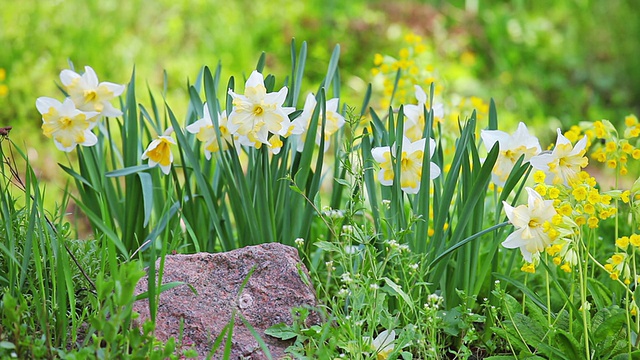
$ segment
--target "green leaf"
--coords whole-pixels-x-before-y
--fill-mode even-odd
[[[593,299],[594,304],[596,305],[596,309],[601,309],[612,303],[611,294],[611,290],[606,286],[602,283],[596,279],[588,277],[587,280],[587,287]]]
[[[314,245],[323,250],[330,253],[339,253],[341,250],[341,248],[334,244],[326,241],[318,241],[314,243]]]
[[[169,290],[178,286],[185,285],[189,285],[189,286],[193,292],[197,295],[197,291],[190,285],[183,282],[176,281],[174,282],[166,283],[160,286],[158,294],[168,290]],[[137,295],[135,299],[136,301],[146,299],[149,297],[149,293],[146,291],[142,293],[138,295]]]
[[[456,243],[449,248],[444,251],[433,260],[429,266],[429,269],[435,265],[445,257],[457,249],[471,241],[495,230],[505,226],[509,225],[509,222],[505,222],[492,226],[471,236]]]
[[[526,294],[528,298],[529,298],[544,311],[548,311],[546,306],[542,300],[532,291],[526,286],[523,283],[498,273],[493,273],[493,276],[500,280],[510,284],[514,286]]]
[[[498,128],[497,110],[496,107],[495,102],[493,98],[490,99],[489,114],[489,125],[488,130],[497,130]]]
[[[515,330],[511,321],[503,321],[502,324],[505,328],[493,327],[491,329],[497,336],[503,339],[508,341],[514,348],[520,352],[530,352],[528,346],[522,342],[522,341]]]
[[[603,342],[607,337],[616,336],[620,333],[621,329],[626,328],[626,315],[625,310],[616,306],[602,309],[595,314],[592,319],[592,328],[595,329],[592,336],[595,342]]]
[[[539,353],[546,355],[548,359],[560,359],[571,360],[576,359],[581,357],[567,357],[565,353],[559,349],[549,345],[546,342],[542,341],[535,346],[534,346]]]
[[[149,173],[138,173],[138,178],[139,176],[142,191],[144,215],[144,221],[143,226],[147,227],[150,219],[153,208],[153,184],[151,176]]]
[[[80,182],[92,189],[96,190],[95,189],[91,183],[82,176],[72,169],[61,164],[58,164],[61,168],[75,179]]]
[[[289,340],[294,338],[298,336],[298,334],[292,330],[293,328],[284,323],[279,323],[265,330],[264,334],[283,340]]]
[[[386,285],[390,287],[395,293],[395,294],[400,295],[406,304],[410,307],[413,312],[414,308],[414,303],[407,293],[403,291],[401,287],[387,277],[383,277],[384,282],[385,280]]]
[[[107,177],[119,177],[138,173],[142,171],[150,169],[148,165],[135,165],[137,166],[132,166],[121,169],[115,170],[105,173],[106,178]]]
[[[94,212],[89,208],[79,199],[74,196],[74,200],[96,227],[103,232],[107,239],[113,243],[118,249],[125,259],[129,259],[129,254],[128,250],[115,232],[111,228],[104,224],[103,216],[99,215]]]
[[[528,343],[534,347],[538,347],[542,341],[545,336],[546,331],[542,328],[541,324],[534,321],[528,316],[521,313],[516,313],[513,317],[513,322],[514,326],[518,329],[522,336]]]
[[[575,338],[572,334],[562,329],[556,328],[555,333],[553,338],[557,345],[560,351],[570,359],[576,359],[581,358],[584,353],[582,343]]]
[[[340,52],[340,45],[336,45],[331,56],[328,67],[326,76],[323,83],[322,87],[327,91],[335,75],[337,70]]]
[[[266,53],[262,52],[260,57],[256,66],[256,70],[261,73],[263,72],[266,62]]]
[[[636,350],[628,354],[627,353],[623,354],[619,354],[612,358],[612,360],[627,360],[630,358],[633,360],[639,360],[640,358],[640,350]]]
[[[268,347],[265,342],[255,329],[246,319],[240,312],[238,314],[243,324],[250,332],[254,338],[258,343],[263,353],[267,358],[268,360],[272,360],[273,358]]]
[[[0,341],[0,348],[6,349],[8,350],[12,350],[16,348],[15,344],[11,343],[13,342],[4,341]]]

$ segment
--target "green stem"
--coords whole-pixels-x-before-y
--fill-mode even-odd
[[[526,302],[526,293],[523,292],[522,303],[522,312],[524,315],[526,308],[525,306]],[[525,289],[527,286],[528,278],[528,274],[525,274],[524,285]]]
[[[589,310],[587,304],[587,296],[586,275],[588,271],[588,262],[584,261],[584,266],[581,260],[584,257],[582,253],[584,250],[588,254],[584,242],[578,252],[578,264],[579,274],[581,310],[583,314],[582,318],[584,334],[585,354],[586,355],[585,359],[590,360],[589,333],[589,320],[588,322]],[[583,242],[582,241],[582,236],[579,241]]]
[[[548,326],[547,326],[550,330],[552,324],[551,319],[551,307],[550,284],[549,271],[545,271],[545,278],[547,299],[547,316]],[[547,338],[549,346],[551,346],[551,336],[547,336],[549,337]],[[549,264],[548,263],[548,256],[545,252],[545,263]]]

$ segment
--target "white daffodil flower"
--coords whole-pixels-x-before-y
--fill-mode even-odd
[[[573,146],[569,140],[562,134],[558,128],[556,145],[551,153],[546,152],[533,157],[529,160],[534,170],[541,170],[547,175],[545,179],[545,183],[556,185],[561,183],[568,185],[571,180],[577,177],[582,168],[586,167],[588,163],[588,159],[584,156],[586,152],[587,137],[586,135]]]
[[[408,137],[411,141],[417,141],[422,138],[426,121],[424,114],[424,108],[427,101],[427,96],[423,89],[419,85],[415,85],[415,95],[419,105],[405,105],[404,108],[405,121],[404,128],[404,136]],[[435,122],[444,117],[444,107],[442,103],[435,103],[432,109],[434,112],[434,122]]]
[[[505,248],[519,248],[524,258],[528,263],[532,262],[532,255],[542,252],[551,242],[549,235],[544,230],[544,224],[551,221],[556,212],[553,206],[553,200],[544,200],[534,189],[527,187],[528,197],[528,205],[520,205],[514,208],[505,201],[503,201],[505,212],[509,220],[516,229],[502,244]]]
[[[396,338],[396,334],[394,330],[384,330],[374,339],[372,341],[371,337],[363,337],[364,344],[368,344],[371,350],[376,353],[376,359],[381,360],[387,359],[394,350],[395,342]]]
[[[204,152],[206,160],[210,160],[212,153],[222,150],[227,150],[229,146],[228,144],[234,141],[232,136],[227,127],[227,118],[226,113],[218,113],[218,122],[220,135],[222,136],[221,143],[222,147],[220,149],[217,137],[217,133],[214,127],[207,104],[204,103],[203,118],[199,119],[186,127],[187,131],[193,134],[196,134],[196,138],[204,144]]]
[[[302,114],[292,122],[293,129],[291,130],[291,134],[296,135],[297,141],[297,152],[303,151],[309,125],[314,111],[317,104],[314,94],[310,93],[306,99]],[[346,124],[344,117],[338,113],[339,98],[334,98],[327,101],[325,106],[326,114],[326,118],[324,138],[325,142],[323,151],[326,151],[330,145],[330,137]],[[319,114],[318,128],[315,141],[319,146],[322,139],[322,113]]]
[[[162,135],[152,141],[142,155],[142,160],[148,159],[148,164],[150,168],[159,165],[162,171],[165,175],[169,174],[173,160],[173,155],[170,146],[176,144],[176,141],[170,136],[173,132],[173,128],[169,127]]]
[[[71,70],[63,70],[60,74],[60,78],[66,92],[73,101],[78,109],[85,111],[95,111],[104,116],[111,117],[121,116],[122,112],[111,105],[110,101],[119,96],[124,92],[126,86],[108,82],[99,82],[98,78],[94,70],[90,66],[85,66],[85,72],[81,75]]]
[[[238,135],[238,141],[243,145],[258,147],[258,143],[270,146],[269,139],[269,134],[288,136],[291,125],[288,115],[293,112],[295,108],[282,106],[287,96],[288,88],[284,87],[278,92],[267,93],[265,88],[263,75],[254,70],[246,82],[244,95],[237,94],[230,89],[228,93],[233,97],[233,109],[229,116],[227,127],[231,134]]]
[[[411,142],[407,137],[403,137],[402,153],[397,161],[400,161],[401,174],[400,174],[402,190],[409,194],[415,194],[419,192],[422,175],[422,166],[426,139],[421,139],[415,142]],[[396,146],[395,143],[392,149],[388,146],[376,148],[372,149],[372,156],[381,165],[381,169],[378,174],[378,178],[381,184],[385,186],[392,186],[394,179],[394,172],[392,160],[392,156],[396,157],[395,150]],[[430,178],[434,179],[440,175],[440,169],[433,161],[430,165]],[[432,156],[436,146],[434,139],[429,139],[429,150]]]
[[[91,120],[96,117],[100,113],[91,111],[82,111],[78,110],[72,100],[68,98],[62,103],[55,99],[47,97],[41,97],[36,100],[36,106],[38,110],[42,115],[43,124],[42,127],[44,135],[53,139],[57,148],[63,151],[68,152],[72,151],[78,144],[85,146],[94,146],[97,142],[97,138],[91,130],[95,123]]]
[[[541,148],[538,139],[534,136],[530,134],[525,124],[520,122],[516,131],[511,135],[505,132],[497,130],[481,130],[481,137],[488,152],[498,141],[500,151],[492,172],[492,180],[496,185],[503,186],[518,159],[524,154],[524,162],[528,161],[534,156],[540,154]]]

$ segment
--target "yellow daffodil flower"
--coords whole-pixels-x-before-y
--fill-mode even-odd
[[[46,97],[41,97],[36,100],[36,106],[38,110],[42,115],[43,124],[42,127],[44,135],[53,139],[57,148],[63,151],[68,152],[72,151],[78,144],[85,146],[94,146],[97,142],[97,138],[91,130],[96,123],[91,120],[96,117],[100,113],[91,111],[82,111],[78,110],[72,100],[68,98],[62,103],[55,99]]]
[[[288,116],[295,108],[282,106],[287,96],[288,88],[284,87],[278,92],[267,93],[265,88],[263,75],[254,70],[246,82],[244,95],[237,94],[229,88],[228,92],[233,98],[233,109],[229,116],[227,127],[231,134],[238,136],[238,141],[243,145],[256,147],[259,143],[270,146],[269,138],[270,134],[285,136],[289,135],[291,123]]]
[[[218,115],[218,122],[220,135],[222,136],[221,142],[222,148],[219,148],[219,144],[217,138],[217,133],[214,127],[207,104],[204,103],[203,118],[199,119],[186,127],[187,131],[193,134],[196,134],[196,138],[200,141],[204,143],[204,153],[207,160],[211,160],[211,154],[221,150],[227,150],[230,142],[231,144],[234,139],[227,127],[227,119],[226,112],[220,113]]]
[[[173,131],[171,127],[157,138],[152,141],[142,155],[142,160],[148,159],[148,164],[150,168],[159,165],[162,171],[165,175],[169,174],[173,160],[173,155],[170,146],[176,144],[175,140],[170,136]]]
[[[110,101],[119,96],[124,92],[126,86],[108,82],[99,82],[98,78],[94,70],[90,66],[85,66],[85,72],[81,75],[71,70],[63,70],[60,74],[60,78],[66,92],[73,101],[78,109],[85,111],[95,111],[104,116],[111,117],[121,116],[122,112],[111,105]]]
[[[545,200],[533,189],[527,187],[528,197],[528,204],[513,207],[503,200],[505,212],[510,221],[516,229],[502,244],[505,248],[519,248],[524,258],[528,262],[532,262],[532,255],[537,254],[545,249],[552,242],[549,236],[544,230],[544,224],[551,221],[556,212],[553,206],[553,200]]]
[[[403,191],[409,194],[415,194],[419,192],[422,176],[422,166],[425,147],[426,143],[426,139],[420,139],[419,141],[413,142],[404,136],[402,147],[402,155],[396,160],[401,162],[400,185]],[[393,149],[388,146],[372,149],[372,156],[381,166],[378,176],[380,183],[385,186],[392,186],[394,179],[394,172],[392,160],[392,156],[396,158],[396,147],[394,143]],[[433,161],[430,165],[430,178],[434,179],[440,175],[440,169]],[[429,148],[430,154],[433,155],[436,145],[434,139],[430,139]]]
[[[530,134],[525,124],[520,122],[516,131],[512,134],[497,130],[481,130],[481,137],[487,150],[489,150],[498,142],[500,151],[492,172],[492,179],[494,183],[500,186],[504,185],[517,160],[524,154],[524,162],[528,161],[534,156],[540,154],[541,148],[538,139],[534,136]]]
[[[314,94],[310,93],[306,99],[302,114],[292,122],[291,134],[297,139],[297,152],[303,151],[309,125],[314,111],[317,104]],[[331,136],[344,126],[345,122],[344,117],[338,113],[339,98],[334,98],[327,101],[325,106],[326,114],[326,118],[324,138],[325,142],[323,152],[329,148]],[[322,112],[319,119],[315,142],[320,145],[322,138],[321,130],[322,126]]]
[[[588,160],[585,156],[586,150],[587,136],[585,136],[573,146],[569,140],[563,136],[560,129],[558,129],[557,142],[551,154],[547,152],[537,155],[529,160],[534,169],[544,171],[547,175],[546,179],[547,183],[556,185],[562,183],[566,185],[578,175],[582,168],[586,167]]]

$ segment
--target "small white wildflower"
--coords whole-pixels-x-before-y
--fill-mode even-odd
[[[419,267],[419,264],[415,263],[417,264],[413,264],[409,265],[409,268],[414,271],[417,271]]]
[[[358,253],[359,249],[360,250],[358,246],[352,245],[348,245],[346,246],[345,247],[345,253],[350,255]]]
[[[342,228],[342,234],[340,235],[349,235],[353,233],[354,231],[354,227],[351,225],[343,225]]]
[[[341,277],[342,282],[346,284],[349,284],[353,282],[353,278],[352,280],[351,275],[349,272],[346,272],[342,274]]]
[[[400,252],[408,252],[406,253],[410,252],[410,249],[408,245],[406,244],[402,244],[398,246],[400,247],[399,248]]]
[[[294,239],[296,240],[294,241],[297,246],[300,247],[304,246],[304,242],[306,241],[302,238],[296,238],[298,239]]]
[[[373,284],[370,285],[370,289],[375,291],[376,290],[380,289],[379,288],[378,284],[373,283]]]
[[[328,271],[333,271],[337,269],[333,266],[333,261],[327,261],[329,262],[325,262],[325,265]]]
[[[390,239],[385,241],[386,245],[390,247],[392,249],[396,249],[398,248],[400,244],[394,239]]]
[[[345,288],[343,288],[339,290],[337,294],[340,297],[345,297],[349,295],[349,291]]]
[[[390,208],[391,201],[386,199],[383,199],[382,201],[382,205],[388,209]]]

